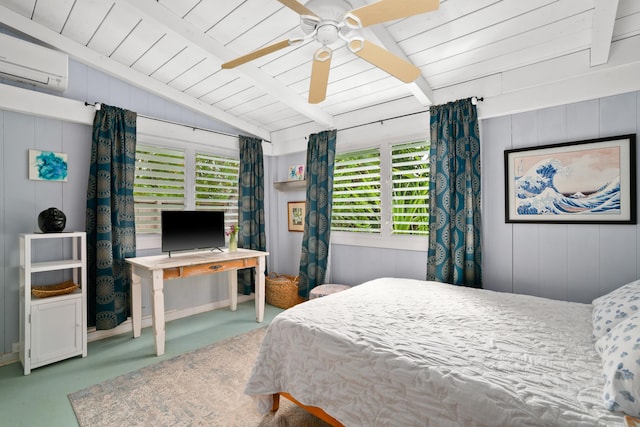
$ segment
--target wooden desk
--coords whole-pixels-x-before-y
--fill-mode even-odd
[[[237,269],[256,268],[255,281],[255,305],[257,322],[262,322],[264,315],[265,293],[265,280],[264,273],[266,252],[242,249],[232,252],[213,252],[209,251],[168,256],[163,255],[129,258],[125,261],[130,264],[132,275],[132,291],[131,295],[133,336],[138,338],[141,333],[142,302],[141,297],[141,281],[143,277],[151,279],[152,305],[152,322],[155,336],[156,352],[158,356],[164,354],[165,348],[165,319],[163,286],[165,280],[191,277],[201,275],[227,272],[229,289],[230,309],[234,312],[237,308]]]

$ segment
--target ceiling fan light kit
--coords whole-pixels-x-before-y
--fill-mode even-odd
[[[339,32],[338,27],[330,23],[324,23],[317,28],[316,39],[325,46],[330,45],[334,43],[338,40]]]
[[[314,104],[322,102],[326,97],[332,54],[331,46],[340,39],[345,41],[350,51],[375,66],[406,83],[411,83],[419,77],[420,71],[416,66],[402,59],[383,48],[357,35],[351,35],[351,32],[372,25],[424,13],[438,9],[440,0],[383,0],[355,9],[351,5],[347,0],[310,0],[305,6],[296,0],[277,0],[300,15],[300,29],[305,36],[293,36],[288,39],[267,46],[223,64],[222,69],[230,69],[289,46],[298,45],[304,42],[314,39],[322,45],[314,54],[311,75],[308,102]]]

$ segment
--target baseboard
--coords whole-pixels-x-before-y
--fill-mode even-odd
[[[165,312],[165,321],[167,322],[201,313],[223,308],[228,308],[231,300],[227,299],[203,305],[184,309]],[[95,327],[89,328],[87,335],[87,341],[92,342],[125,333],[132,333],[131,317],[124,322],[111,330],[95,330]],[[0,366],[19,361],[19,352],[13,352],[0,355]],[[238,303],[242,303],[255,299],[254,293],[250,295],[238,295]],[[149,315],[142,318],[142,328],[152,327],[152,317]]]
[[[165,312],[165,320],[166,322],[222,308],[228,308],[231,300],[227,299],[199,306]],[[132,333],[131,317],[126,320],[115,328],[107,330],[97,330],[93,327],[88,329],[87,340],[91,342],[121,334],[126,333]],[[142,328],[152,327],[152,315],[147,315],[142,317]],[[254,300],[254,294],[249,295],[238,295],[238,303],[242,303],[247,301]]]
[[[15,352],[13,353],[8,353],[0,355],[0,366],[6,365],[12,363],[19,361],[19,353]]]

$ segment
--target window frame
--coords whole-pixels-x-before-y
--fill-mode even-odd
[[[219,210],[221,207],[225,213],[225,231],[232,225],[237,225],[239,216],[238,207],[238,201],[240,194],[238,183],[238,178],[240,166],[239,158],[227,155],[223,155],[199,149],[194,152],[195,157],[194,166],[194,210]],[[217,199],[213,208],[204,208],[198,209],[198,202],[204,201],[198,198],[198,178],[197,174],[201,171],[198,167],[198,156],[206,156],[229,163],[232,160],[233,165],[225,164],[221,169],[233,169],[237,171],[235,182],[236,186],[236,190],[235,199],[231,199],[227,202]],[[225,186],[223,179],[215,183],[219,185]],[[233,181],[228,180],[229,186]],[[201,190],[200,194],[204,194]]]
[[[186,184],[186,165],[185,150],[181,148],[171,148],[157,145],[152,145],[139,142],[136,145],[136,171],[135,175],[137,179],[140,174],[138,171],[139,153],[138,148],[145,147],[149,151],[165,151],[164,155],[171,156],[181,156],[182,169],[174,165],[162,170],[157,169],[150,174],[144,176],[147,177],[156,174],[165,174],[169,171],[177,171],[179,168],[182,174],[181,191],[179,191],[179,181],[170,181],[166,183],[174,188],[173,194],[180,194],[181,198],[174,200],[167,198],[166,201],[171,200],[176,203],[167,203],[166,205],[172,207],[164,207],[166,203],[144,205],[143,209],[148,211],[153,210],[153,216],[159,219],[160,213],[163,209],[184,209],[185,204]],[[134,194],[136,221],[136,235],[153,234],[157,234],[160,232],[140,232],[137,215],[139,208],[138,202],[136,200],[136,193],[144,192],[136,187],[134,182]],[[155,179],[153,177],[149,180],[155,185],[160,183],[162,178]],[[161,191],[150,191],[146,193],[161,193]],[[157,229],[155,221],[152,228]],[[147,164],[144,158],[140,162]]]
[[[380,233],[370,233],[339,231],[331,231],[331,244],[341,245],[419,251],[424,252],[428,251],[428,235],[415,235],[393,234],[392,225],[392,209],[391,156],[391,146],[405,144],[428,139],[427,133],[420,135],[412,135],[394,138],[389,138],[383,141],[355,144],[347,144],[338,147],[337,153],[341,154],[370,149],[379,149],[380,154],[381,210],[382,221]]]
[[[372,148],[345,151],[342,153],[336,153],[336,159],[334,163],[332,221],[332,232],[339,232],[369,234],[379,234],[383,223],[381,199],[378,203],[353,204],[350,200],[361,198],[363,182],[359,181],[355,183],[351,180],[340,177],[341,173],[337,168],[338,157],[345,155],[349,158],[358,155],[360,163],[356,160],[347,160],[346,172],[352,172],[345,177],[352,177],[354,170],[361,172],[366,169],[365,178],[375,177],[375,170],[377,166],[377,182],[371,181],[365,182],[369,187],[373,185],[379,196],[381,195],[382,187],[381,162],[380,151],[377,147]],[[365,216],[369,219],[365,221],[370,227],[362,228],[352,228],[349,224],[353,222],[349,217],[357,216],[364,220]],[[351,208],[370,208],[374,213],[370,215],[356,213],[352,210],[345,210],[344,207]],[[347,194],[348,198],[336,198],[337,189],[350,188]],[[340,224],[336,224],[336,217],[342,217]],[[339,225],[346,225],[346,229],[339,230],[334,227],[343,228]],[[371,199],[366,196],[367,202]]]
[[[181,150],[185,151],[185,210],[195,210],[195,161],[197,152],[211,154],[217,156],[225,156],[239,159],[239,151],[238,144],[228,144],[232,137],[220,135],[206,130],[195,130],[189,127],[183,128],[179,125],[157,122],[152,129],[139,130],[137,134],[137,143],[169,149]],[[136,234],[136,251],[161,250],[161,233],[146,233],[144,234]],[[183,131],[187,129],[188,133]]]
[[[428,140],[423,139],[405,144],[390,144],[390,159],[391,193],[391,226],[393,234],[406,235],[419,235],[428,236],[429,221],[419,222],[411,220],[407,222],[399,220],[396,224],[396,217],[404,218],[417,216],[429,218],[429,208],[430,166],[429,162],[430,144]],[[414,148],[421,146],[422,151],[418,152],[412,151],[410,155],[396,153],[410,147]],[[402,213],[394,215],[397,200],[403,209]],[[414,194],[418,191],[427,191],[427,200]],[[403,225],[411,226],[411,231],[403,230]],[[406,193],[406,199],[402,199],[397,193]],[[412,176],[408,177],[406,167],[410,167],[409,172]],[[420,170],[420,175],[416,176],[416,170]],[[409,213],[410,208],[414,208],[413,212]],[[422,176],[426,174],[426,182]],[[414,211],[417,207],[418,212]]]

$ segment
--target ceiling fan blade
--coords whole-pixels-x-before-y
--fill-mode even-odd
[[[376,2],[353,10],[345,15],[345,19],[346,25],[353,29],[361,28],[380,23],[416,15],[432,11],[439,8],[439,0],[380,0]]]
[[[282,4],[296,12],[300,15],[304,15],[317,16],[315,13],[302,4],[295,0],[277,0]]]
[[[221,69],[230,69],[271,53],[289,46],[291,45],[291,40],[287,39],[268,46],[262,48],[237,58],[231,61],[222,64]]]
[[[420,69],[414,65],[398,57],[390,52],[367,40],[357,37],[348,40],[348,48],[355,54],[381,69],[394,76],[405,83],[410,83],[416,80],[420,74]]]
[[[324,46],[315,51],[312,69],[310,87],[308,102],[312,104],[316,104],[321,102],[326,98],[326,94],[332,55],[332,51],[328,47]]]

